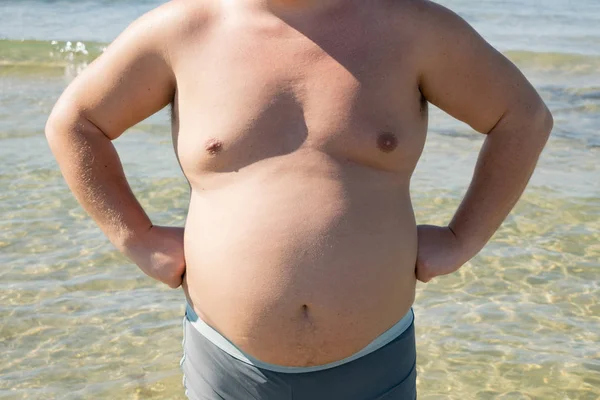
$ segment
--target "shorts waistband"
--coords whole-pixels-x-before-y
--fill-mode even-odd
[[[352,355],[346,358],[334,362],[321,365],[306,367],[301,367],[285,366],[263,362],[244,352],[228,339],[201,319],[189,304],[186,301],[186,317],[197,331],[207,339],[222,350],[238,360],[256,367],[277,372],[288,373],[298,373],[313,372],[327,369],[339,366],[365,356],[383,347],[401,335],[411,326],[414,320],[414,312],[412,308],[396,324],[376,338],[365,347]]]

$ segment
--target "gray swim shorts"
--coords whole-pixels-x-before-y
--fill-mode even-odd
[[[187,397],[191,400],[409,400],[416,399],[416,354],[414,324],[414,314],[411,309],[404,318],[362,350],[352,356],[334,363],[311,367],[290,367],[264,363],[243,352],[218,332],[199,318],[188,304],[183,322],[184,338],[181,365],[184,374],[183,383]]]

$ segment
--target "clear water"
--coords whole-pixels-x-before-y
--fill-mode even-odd
[[[600,399],[600,178],[600,3],[596,0],[447,0],[441,1],[472,23],[490,42],[510,57],[536,86],[555,114],[556,128],[528,188],[518,205],[486,248],[456,274],[419,286],[416,303],[419,399]],[[179,366],[184,295],[149,280],[111,247],[70,195],[42,135],[45,120],[61,90],[132,20],[161,1],[95,0],[80,1],[0,0],[0,207],[0,398],[184,399]],[[412,182],[412,194],[418,223],[447,224],[465,192],[483,137],[434,109],[427,145]],[[116,143],[134,190],[156,223],[182,225],[189,195],[172,151],[166,113],[160,113],[132,129]]]

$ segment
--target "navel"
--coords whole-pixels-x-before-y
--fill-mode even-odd
[[[212,138],[213,139],[210,139],[206,142],[205,147],[206,151],[211,155],[215,155],[219,153],[222,149],[224,144],[220,141],[216,139]]]
[[[387,132],[383,132],[379,134],[377,141],[377,145],[380,150],[386,153],[390,153],[396,149],[398,145],[398,141],[397,137],[393,133]]]
[[[309,310],[307,305],[305,304],[304,304],[301,309],[302,309],[302,314],[304,318],[305,316],[305,318],[309,316]]]

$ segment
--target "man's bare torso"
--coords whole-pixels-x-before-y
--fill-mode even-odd
[[[67,183],[80,203],[117,248],[150,277],[176,289],[181,285],[199,316],[256,359],[281,365],[304,366],[324,364],[354,354],[407,313],[414,299],[415,283],[455,272],[483,248],[523,193],[553,126],[552,115],[537,92],[518,69],[455,13],[429,0],[172,0],[134,21],[113,43],[68,86],[54,107],[46,125],[45,134]],[[410,179],[425,144],[428,102],[486,135],[467,193],[447,226],[416,225],[409,193]],[[170,103],[174,104],[173,133],[176,153],[191,187],[190,208],[185,228],[154,225],[132,192],[112,140]]]
[[[192,191],[185,233],[186,278],[183,289],[199,316],[242,349],[262,361],[285,365],[304,366],[328,363],[352,355],[397,322],[410,308],[415,296],[416,224],[409,193],[410,178],[424,147],[427,124],[427,107],[419,90],[413,39],[418,35],[412,2],[343,2],[345,6],[312,15],[275,15],[255,2],[218,2],[211,5],[200,21],[188,20],[180,43],[175,44],[173,66],[178,85],[174,106],[173,132],[177,155]]]

